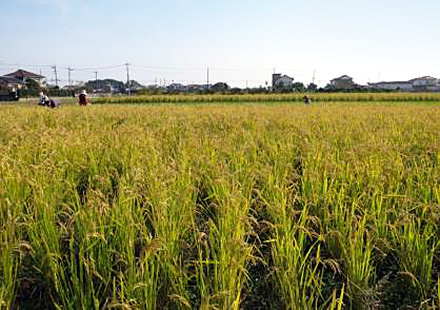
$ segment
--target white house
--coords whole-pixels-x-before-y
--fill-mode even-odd
[[[413,83],[413,89],[416,91],[439,91],[439,80],[433,77],[427,76],[423,76],[425,77],[416,78],[409,81]]]
[[[333,89],[344,90],[349,89],[353,89],[357,86],[356,85],[351,77],[347,75],[343,75],[330,81],[330,84]]]
[[[294,78],[290,77],[286,75],[278,74],[273,74],[272,77],[272,86],[274,89],[279,88],[288,88],[292,86],[293,84]]]
[[[435,78],[428,76],[417,78],[406,81],[381,82],[375,83],[368,83],[369,87],[375,89],[397,91],[440,91],[439,80]]]
[[[394,81],[390,82],[384,82],[372,83],[368,83],[368,86],[373,89],[384,90],[393,90],[398,91],[396,90],[405,91],[412,91],[413,89],[413,85],[411,82],[407,81]]]

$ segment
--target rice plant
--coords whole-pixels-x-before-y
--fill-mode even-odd
[[[50,110],[24,105],[0,106],[0,309],[254,309],[396,309],[403,308],[438,309],[440,297],[440,241],[439,237],[440,175],[440,112],[435,94],[318,94],[315,100],[326,103],[306,106],[284,102],[300,101],[300,94],[270,94],[254,96],[169,96],[101,99],[100,103],[169,103],[160,105],[95,105],[84,109],[73,106]]]

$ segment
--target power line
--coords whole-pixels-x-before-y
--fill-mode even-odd
[[[94,72],[98,70],[100,71],[103,70],[107,70],[112,69],[121,68],[125,66],[125,64],[121,64],[117,65],[104,66],[98,67],[91,67],[75,68],[76,71],[92,71]]]
[[[36,68],[47,67],[49,68],[53,66],[54,65],[40,64],[33,64],[35,65],[30,64],[14,63],[6,63],[2,62],[1,64],[0,62],[0,66],[19,67],[29,67]]]
[[[167,70],[185,71],[194,70],[198,71],[203,70],[207,69],[206,68],[200,67],[178,67],[160,66],[156,66],[141,64],[131,64],[131,66],[136,67],[148,69]]]

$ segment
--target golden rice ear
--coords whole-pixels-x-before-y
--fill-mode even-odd
[[[0,308],[103,309],[107,308],[140,309],[196,308],[209,309],[315,309],[412,308],[435,307],[440,297],[440,280],[437,273],[439,242],[439,150],[438,141],[439,123],[438,94],[416,94],[422,98],[436,98],[424,103],[413,94],[369,94],[380,102],[363,102],[365,94],[316,94],[321,103],[306,108],[296,94],[273,94],[266,105],[266,96],[147,96],[129,98],[139,105],[97,106],[90,110],[72,106],[77,100],[67,101],[63,109],[55,111],[25,104],[0,106]],[[250,104],[226,104],[227,100],[238,103],[244,98],[259,101]],[[126,98],[103,98],[109,101],[127,103]],[[169,104],[155,105],[162,100]]]

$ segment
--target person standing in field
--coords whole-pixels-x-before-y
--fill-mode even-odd
[[[79,96],[79,105],[82,106],[87,106],[89,102],[88,101],[87,94],[85,90],[83,90],[81,94]]]
[[[311,103],[311,98],[307,97],[309,96],[304,96],[303,99],[304,104],[308,105],[309,104]]]

